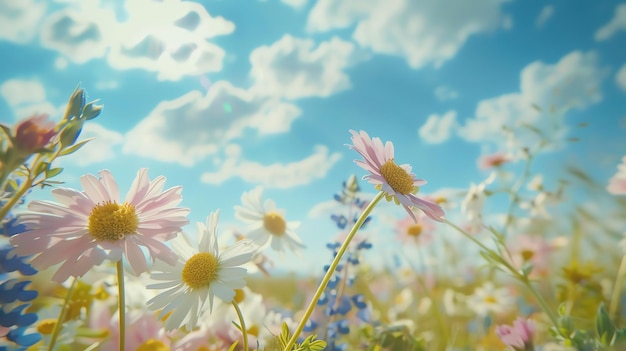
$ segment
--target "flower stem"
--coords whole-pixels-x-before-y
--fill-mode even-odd
[[[74,278],[68,290],[58,318],[54,327],[50,343],[48,347],[48,351],[52,351],[54,348],[57,339],[60,333],[63,322],[64,321],[68,303],[69,303],[74,288],[78,279]]]
[[[624,255],[621,262],[616,278],[613,290],[611,297],[609,308],[609,316],[614,316],[617,311],[619,303],[619,299],[624,282],[624,278],[626,277],[626,255]]]
[[[310,317],[317,303],[331,278],[343,255],[347,249],[351,241],[368,216],[376,205],[384,196],[384,192],[380,191],[376,196],[368,205],[365,209],[352,228],[344,241],[338,251],[337,254],[331,263],[327,271],[303,315],[294,333],[289,340],[284,350],[285,351],[291,351],[297,339],[303,330],[306,323]]]
[[[119,350],[124,350],[125,342],[125,305],[124,282],[123,261],[121,258],[116,265],[117,270],[118,292],[118,298],[119,320]]]
[[[235,309],[239,319],[240,323],[240,328],[242,333],[243,341],[243,351],[247,351],[249,350],[248,346],[248,342],[247,329],[246,327],[244,318],[240,308],[235,300],[234,301],[233,299],[232,304]]]
[[[19,201],[27,192],[31,188],[34,179],[31,179],[31,175],[29,171],[29,174],[21,185],[18,190],[9,201],[8,200],[0,210],[0,219],[5,218],[7,214]],[[36,159],[36,163],[39,159],[39,155]],[[0,189],[1,192],[5,189]]]
[[[527,288],[535,298],[544,312],[549,318],[558,332],[560,330],[557,317],[531,283],[527,276],[522,274],[498,253],[498,254],[501,259],[498,263],[510,273],[515,278],[526,286]],[[486,246],[464,230],[447,220],[443,220],[448,224],[454,228],[479,246],[488,253],[490,252],[494,253],[496,252]]]

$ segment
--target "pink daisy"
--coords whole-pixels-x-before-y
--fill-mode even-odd
[[[32,201],[28,206],[30,211],[19,216],[21,222],[27,225],[30,230],[11,237],[10,242],[15,248],[15,253],[19,255],[34,255],[30,263],[39,271],[61,263],[52,279],[57,282],[63,282],[70,276],[83,276],[93,265],[100,265],[104,260],[119,261],[125,256],[135,274],[139,274],[147,270],[147,262],[141,246],[146,248],[152,260],[158,258],[173,265],[177,262],[177,255],[163,242],[174,238],[189,221],[186,217],[190,210],[176,206],[182,201],[180,186],[163,191],[166,178],[161,176],[150,182],[147,169],[140,169],[124,201],[120,203],[119,189],[111,173],[107,170],[99,171],[100,178],[90,174],[84,175],[80,180],[84,191],[65,188],[52,189],[52,195],[59,203],[47,201]]]
[[[420,215],[416,221],[409,217],[405,217],[401,220],[397,222],[395,230],[397,235],[397,239],[403,244],[425,245],[431,242],[433,238],[433,233],[435,226],[431,220],[422,215]]]
[[[411,173],[412,168],[409,164],[397,165],[394,161],[394,147],[392,143],[388,141],[383,145],[382,141],[378,138],[371,139],[368,134],[364,131],[357,132],[353,130],[349,130],[353,137],[351,139],[354,145],[348,145],[350,149],[357,151],[365,160],[355,160],[355,163],[370,173],[362,178],[375,185],[377,189],[383,191],[388,201],[392,199],[398,204],[401,204],[414,221],[417,221],[416,215],[411,208],[414,207],[421,209],[427,216],[437,221],[442,221],[442,217],[445,215],[441,207],[434,203],[421,199],[414,195],[419,186],[426,184],[425,180],[417,179],[415,174]]]

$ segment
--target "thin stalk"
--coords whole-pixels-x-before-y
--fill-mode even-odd
[[[66,310],[75,286],[77,281],[74,277],[72,283],[68,290],[58,318],[54,327],[50,343],[48,347],[48,351],[52,351],[53,350],[61,330],[61,326],[65,318]]]
[[[351,241],[365,220],[379,201],[383,198],[384,192],[380,191],[376,196],[368,205],[356,222],[339,249],[338,252],[322,280],[309,304],[294,333],[289,340],[284,350],[289,351],[292,349],[298,337],[302,332],[306,323],[310,317],[318,301],[321,296],[340,261],[343,255],[347,249]]]
[[[549,318],[558,332],[560,330],[557,317],[531,283],[527,276],[523,275],[507,261],[502,258],[500,264],[515,278],[524,284],[536,299],[542,309]],[[483,244],[461,228],[450,222],[445,218],[444,221],[475,243],[488,252],[495,252]]]
[[[125,340],[125,307],[124,280],[123,265],[123,261],[121,258],[116,264],[118,287],[118,299],[119,321],[119,350],[124,350]]]
[[[247,329],[246,327],[244,318],[240,308],[235,300],[234,301],[233,299],[232,304],[236,311],[237,315],[239,319],[243,340],[243,351],[247,351],[249,350],[248,346],[248,342]]]
[[[611,297],[609,308],[609,316],[615,316],[616,314],[619,303],[619,299],[624,282],[624,278],[626,277],[626,255],[624,255],[621,262],[616,278]]]

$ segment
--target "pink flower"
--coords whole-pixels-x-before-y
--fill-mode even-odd
[[[610,179],[607,187],[607,191],[612,194],[617,195],[626,195],[626,155],[622,159],[622,163],[618,167],[618,172]]]
[[[421,199],[414,195],[419,186],[426,184],[425,180],[417,179],[415,174],[411,173],[412,168],[409,164],[397,165],[394,161],[394,147],[392,143],[388,141],[383,145],[382,141],[378,138],[371,139],[368,134],[364,131],[357,132],[353,130],[349,130],[353,137],[351,139],[354,145],[348,145],[350,149],[357,151],[365,160],[355,160],[355,163],[371,173],[363,177],[371,184],[375,185],[377,189],[384,192],[387,200],[394,199],[395,202],[402,205],[414,221],[418,221],[411,207],[416,207],[420,209],[429,217],[437,221],[441,221],[445,214],[439,205],[426,200]]]
[[[169,350],[171,344],[168,333],[162,328],[162,324],[154,314],[139,310],[129,310],[126,319],[125,339],[124,350]],[[113,319],[108,320],[109,324],[96,324],[91,326],[94,328],[108,330],[111,332],[110,337],[100,346],[99,350],[108,351],[114,351],[118,350],[119,344],[119,319],[117,314]]]
[[[397,239],[403,244],[411,244],[424,245],[432,241],[433,237],[433,231],[435,227],[434,223],[428,218],[424,216],[419,216],[416,222],[410,217],[405,217],[401,220],[397,222],[395,230],[397,235]]]
[[[166,178],[161,176],[150,182],[147,169],[140,169],[123,203],[119,202],[120,196],[118,187],[111,173],[107,170],[100,171],[100,178],[90,174],[80,177],[84,192],[66,188],[53,189],[52,194],[58,203],[47,201],[32,201],[28,206],[30,211],[19,216],[20,221],[27,226],[30,230],[11,237],[10,241],[18,255],[35,255],[30,263],[40,271],[61,263],[51,280],[62,283],[70,276],[83,276],[93,265],[100,265],[104,260],[119,261],[125,256],[135,274],[139,274],[147,270],[147,263],[141,246],[146,248],[152,260],[158,258],[173,265],[177,262],[177,255],[163,242],[174,238],[189,221],[186,217],[189,209],[176,207],[182,201],[181,186],[162,191]]]
[[[518,268],[522,268],[526,264],[530,264],[534,267],[531,272],[531,276],[545,276],[550,268],[549,259],[553,249],[553,245],[542,237],[537,235],[519,235],[512,244],[508,245],[512,257],[513,265]]]
[[[478,165],[481,170],[485,170],[491,168],[498,167],[505,163],[509,162],[510,158],[503,153],[499,152],[494,154],[482,156],[478,161]]]
[[[30,154],[44,148],[56,134],[54,122],[48,120],[48,115],[34,115],[19,123],[16,127],[15,137],[13,141],[15,147],[25,154]]]
[[[519,317],[514,321],[512,326],[508,325],[501,325],[496,327],[496,333],[504,344],[516,351],[533,350],[532,336],[535,330],[535,322],[530,319],[527,320]]]

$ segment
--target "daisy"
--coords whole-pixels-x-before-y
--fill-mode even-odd
[[[414,221],[417,221],[416,216],[411,208],[416,207],[423,211],[425,214],[434,220],[441,221],[444,213],[440,206],[429,201],[421,199],[414,195],[419,186],[426,184],[425,180],[417,179],[415,174],[411,173],[412,167],[407,164],[399,165],[394,162],[394,147],[392,143],[388,141],[383,145],[382,141],[378,138],[371,139],[368,134],[364,131],[357,132],[353,130],[349,130],[353,137],[351,139],[354,145],[348,145],[349,148],[358,152],[365,160],[355,160],[355,163],[371,173],[363,177],[380,190],[384,192],[388,201],[392,199],[398,204],[401,204]]]
[[[244,206],[235,206],[236,216],[239,219],[249,224],[249,230],[247,237],[252,240],[263,249],[270,246],[275,250],[282,253],[286,246],[290,250],[296,251],[304,246],[301,240],[294,230],[299,227],[300,222],[286,222],[284,215],[285,210],[277,209],[273,200],[269,199],[262,203],[262,196],[263,189],[260,186],[250,191],[243,193],[241,200]]]
[[[176,207],[182,200],[180,185],[163,191],[166,178],[161,176],[150,182],[147,169],[141,169],[134,180],[124,202],[120,202],[119,189],[111,173],[107,170],[99,171],[100,179],[90,173],[81,177],[82,191],[66,188],[53,189],[51,193],[58,203],[47,201],[33,201],[27,206],[30,211],[19,215],[19,220],[31,230],[12,236],[9,241],[15,248],[15,254],[23,256],[34,255],[30,263],[39,271],[61,263],[51,280],[61,283],[71,276],[77,277],[82,276],[94,266],[101,265],[105,258],[118,263],[124,255],[136,275],[147,271],[147,262],[141,246],[146,248],[152,260],[156,258],[174,264],[176,256],[163,242],[174,238],[184,225],[188,223],[187,216],[189,209]]]
[[[147,303],[149,309],[154,311],[162,309],[160,313],[160,319],[171,312],[164,325],[167,330],[176,329],[183,325],[190,331],[198,324],[198,319],[207,309],[205,303],[208,297],[208,309],[212,312],[214,295],[229,304],[235,296],[235,289],[242,289],[246,284],[245,278],[246,269],[241,267],[252,259],[257,247],[249,240],[240,240],[220,253],[217,243],[217,227],[219,216],[219,210],[210,214],[207,218],[206,225],[202,223],[197,223],[198,247],[193,247],[185,235],[181,234],[171,242],[172,246],[178,257],[174,267],[158,260],[155,264],[151,278],[162,282],[149,285],[147,289],[167,289],[151,299]]]
[[[395,230],[398,240],[403,244],[425,245],[433,240],[433,232],[435,228],[434,222],[422,215],[419,215],[417,221],[415,221],[408,216],[397,222]]]
[[[492,282],[485,282],[481,287],[477,287],[474,291],[474,294],[467,298],[467,306],[479,316],[486,316],[490,313],[499,314],[504,312],[514,305],[515,299],[509,292],[507,288],[496,288]]]

